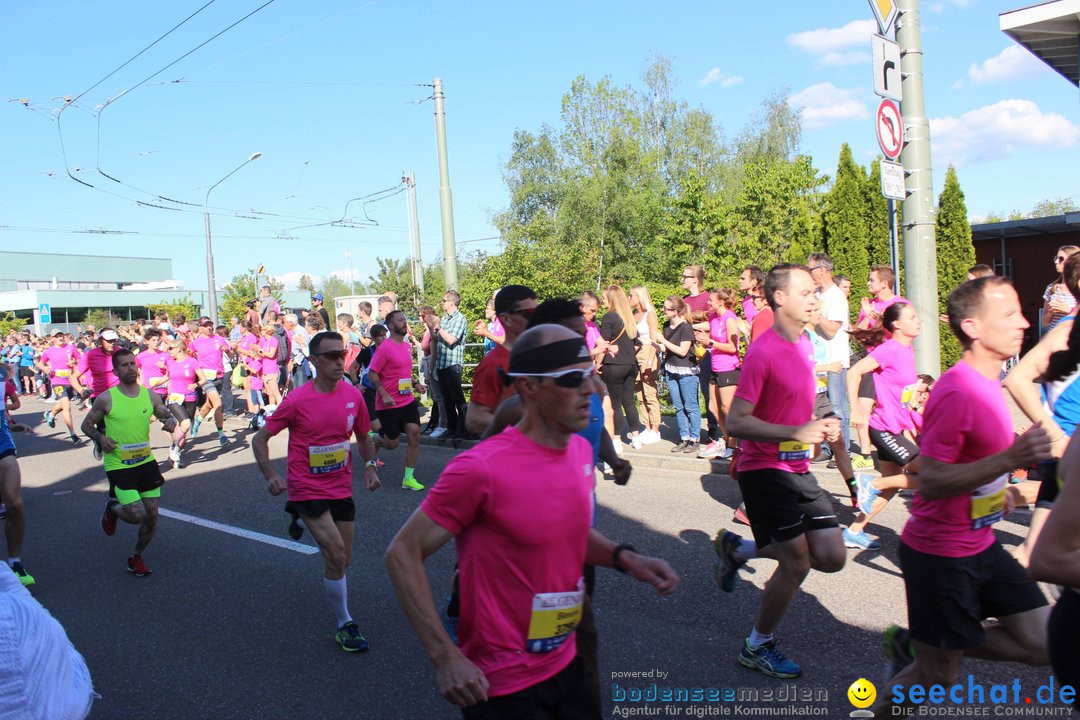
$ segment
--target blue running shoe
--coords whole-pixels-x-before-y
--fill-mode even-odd
[[[713,544],[719,559],[714,568],[714,576],[717,583],[723,591],[729,593],[733,591],[738,578],[737,573],[739,569],[745,565],[747,561],[737,559],[733,554],[743,539],[738,534],[721,529],[717,534]]]
[[[219,445],[224,448],[228,445],[228,440],[224,432],[225,431],[219,431],[218,435]]]
[[[369,649],[369,644],[359,630],[355,622],[350,621],[341,627],[335,635],[335,640],[344,651],[352,653],[365,651]]]
[[[874,502],[880,493],[872,484],[876,477],[873,473],[856,473],[857,502],[860,510],[866,514],[870,514]]]
[[[193,438],[196,437],[202,421],[201,417],[196,411],[195,417],[192,423],[190,436]]]
[[[772,640],[754,648],[750,647],[749,640],[744,640],[744,646],[738,657],[739,663],[748,668],[756,670],[768,676],[778,678],[793,678],[801,675],[801,667],[795,662],[785,657],[778,648],[779,641]]]
[[[863,550],[879,550],[881,546],[879,542],[870,538],[863,530],[857,533],[851,532],[848,528],[844,528],[842,534],[845,547]]]
[[[55,428],[55,417],[51,411],[46,411],[44,415],[46,422],[50,428]]]
[[[888,679],[894,677],[915,660],[915,655],[908,630],[894,624],[888,627],[884,634],[884,650],[888,663],[887,671]]]

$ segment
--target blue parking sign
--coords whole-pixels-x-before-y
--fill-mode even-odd
[[[42,324],[51,324],[51,306],[47,303],[41,303],[39,306],[39,322]]]

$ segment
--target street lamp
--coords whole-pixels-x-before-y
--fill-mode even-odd
[[[217,312],[216,283],[212,250],[210,218],[208,210],[208,201],[211,192],[218,186],[249,163],[261,157],[262,152],[255,152],[244,162],[211,186],[207,192],[204,201],[204,213],[206,244],[206,253],[209,299],[209,315],[212,321],[217,322]]]

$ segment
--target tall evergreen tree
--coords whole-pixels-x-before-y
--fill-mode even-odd
[[[844,142],[840,154],[835,182],[826,196],[823,216],[824,248],[834,262],[834,273],[847,275],[852,281],[853,290],[849,302],[852,313],[856,313],[859,308],[862,295],[860,289],[865,288],[869,274],[870,256],[868,249],[869,241],[869,232],[867,220],[867,181],[864,169],[854,161],[850,147]]]
[[[869,172],[869,178],[866,186],[868,234],[869,238],[868,251],[871,265],[891,265],[891,257],[888,215],[888,201],[881,192],[881,168],[879,159],[875,159],[871,164]]]
[[[945,312],[947,298],[951,291],[966,280],[967,271],[975,262],[975,251],[964,197],[954,168],[951,164],[947,169],[943,190],[939,197],[936,221],[936,233],[939,305],[941,312]],[[942,332],[941,359],[943,369],[955,364],[961,355],[960,345],[950,332]],[[923,318],[923,322],[934,322],[935,318]]]

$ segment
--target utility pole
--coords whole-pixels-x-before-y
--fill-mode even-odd
[[[434,81],[435,120],[440,183],[439,188],[444,259],[444,270],[447,289],[458,289],[458,282],[456,256],[456,246],[453,219],[452,194],[450,186],[446,142],[444,100],[442,79],[437,77]]]
[[[412,171],[406,171],[403,176],[402,181],[405,186],[407,198],[407,207],[409,218],[409,227],[412,253],[410,261],[412,282],[422,295],[424,291],[424,278],[421,254],[419,226],[416,195],[415,178]]]
[[[906,142],[901,154],[901,161],[905,172],[907,197],[903,202],[903,231],[905,275],[905,294],[924,320],[921,333],[915,340],[914,349],[918,372],[940,376],[940,344],[939,323],[935,320],[939,315],[935,224],[935,203],[933,193],[929,121],[926,114],[923,84],[923,58],[918,0],[897,0],[896,40],[900,46],[902,91],[901,114]]]

